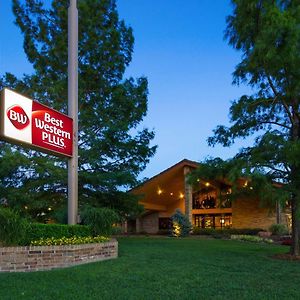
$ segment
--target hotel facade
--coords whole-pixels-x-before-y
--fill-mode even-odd
[[[199,167],[199,163],[184,159],[133,189],[130,192],[140,197],[139,203],[144,207],[144,212],[135,220],[128,221],[125,227],[125,231],[130,232],[155,234],[168,229],[170,218],[174,213],[176,209],[180,209],[187,216],[194,227],[222,229],[227,228],[260,228],[266,230],[273,224],[283,223],[287,224],[289,216],[281,210],[280,206],[275,204],[271,207],[263,207],[259,198],[242,198],[231,201],[226,198],[226,193],[230,195],[230,185],[224,193],[224,185],[221,192],[220,185],[215,182],[206,182],[199,179],[197,187],[192,187],[188,182],[187,177],[189,173]],[[247,185],[246,180],[240,184]],[[223,193],[221,198],[219,193]]]

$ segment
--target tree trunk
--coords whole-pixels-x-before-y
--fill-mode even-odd
[[[294,165],[291,168],[291,176],[290,178],[295,188],[296,186],[296,192],[292,194],[291,204],[292,218],[292,243],[290,251],[290,255],[299,256],[300,254],[300,243],[299,239],[300,229],[300,195],[299,191],[300,187],[300,168]],[[300,139],[300,120],[298,116],[298,105],[296,100],[295,103],[292,107],[293,112],[292,115],[293,122],[291,132],[291,138],[292,142],[297,143]]]
[[[292,244],[290,250],[290,254],[295,256],[299,256],[300,254],[300,242],[299,238],[300,228],[300,213],[299,209],[300,207],[298,202],[298,198],[294,195],[293,195],[291,203],[292,219]]]

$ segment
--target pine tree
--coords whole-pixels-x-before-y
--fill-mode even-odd
[[[146,77],[124,79],[124,73],[132,58],[134,40],[131,28],[118,18],[115,0],[78,0],[79,20],[79,204],[87,203],[97,206],[111,207],[117,210],[123,215],[134,214],[140,209],[135,198],[123,192],[125,188],[136,184],[138,175],[144,168],[155,152],[157,146],[149,146],[155,132],[139,126],[146,114],[148,89]],[[13,1],[13,11],[16,18],[16,22],[24,37],[24,50],[29,61],[34,66],[34,72],[21,78],[7,73],[0,78],[0,87],[10,87],[18,92],[65,113],[67,112],[67,15],[68,1],[53,0],[50,8],[45,8],[40,0]],[[51,211],[56,211],[66,205],[66,187],[67,177],[65,160],[1,142],[0,157],[0,194],[7,199],[10,206],[21,208],[35,218]]]

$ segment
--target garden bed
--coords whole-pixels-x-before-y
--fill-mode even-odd
[[[47,246],[36,246],[14,247],[0,247],[0,272],[25,272],[47,270],[58,268],[62,268],[93,262],[116,258],[118,257],[118,241],[112,238],[109,242],[75,245]]]

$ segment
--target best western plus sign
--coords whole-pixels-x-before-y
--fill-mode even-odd
[[[72,156],[73,128],[73,120],[67,116],[37,102],[16,93],[8,89],[3,89],[2,94],[0,108],[0,134],[3,139],[23,144],[23,143],[48,153],[56,154],[57,155]]]

